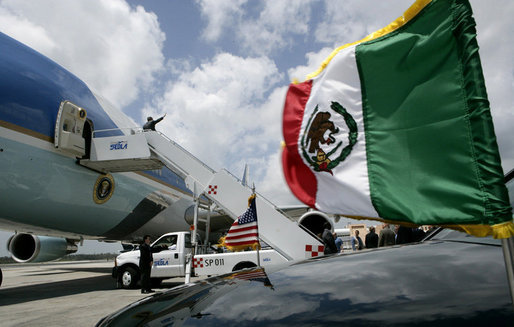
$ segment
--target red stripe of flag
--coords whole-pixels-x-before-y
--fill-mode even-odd
[[[254,240],[242,242],[227,242],[225,243],[231,246],[235,246],[248,245],[252,245],[256,243],[257,241],[255,238]]]
[[[254,233],[247,233],[243,235],[233,236],[227,236],[225,240],[229,240],[227,241],[239,239],[243,238],[254,237],[254,239],[257,239],[258,235],[258,233],[256,232]]]
[[[298,142],[300,133],[306,104],[310,96],[312,85],[312,80],[297,84],[291,84],[287,93],[283,114],[283,131],[284,141],[286,145],[282,154],[282,159],[284,176],[291,190],[298,199],[311,207],[315,208],[317,189],[317,181],[316,177],[310,168],[305,164],[298,151]]]
[[[243,231],[256,230],[257,228],[257,226],[255,225],[253,226],[246,227],[242,227],[235,229],[231,228],[228,233],[228,234],[232,233],[245,232]],[[234,227],[236,227],[235,225]]]

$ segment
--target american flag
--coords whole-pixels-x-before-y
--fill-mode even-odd
[[[263,268],[254,268],[250,270],[245,270],[240,272],[236,272],[232,274],[233,275],[226,277],[231,279],[233,279],[232,278],[252,281],[261,282],[265,285],[263,286],[271,287],[271,289],[274,289],[272,284],[268,277]]]
[[[228,232],[224,240],[223,245],[230,249],[235,251],[242,250],[248,247],[252,247],[255,248],[259,246],[259,242],[257,220],[257,215],[255,201],[255,195],[252,195],[249,199],[249,207],[244,213],[235,220]]]

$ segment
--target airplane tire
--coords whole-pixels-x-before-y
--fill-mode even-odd
[[[128,289],[135,288],[136,284],[139,279],[139,275],[137,271],[133,268],[131,267],[127,267],[125,268],[124,268],[119,276],[119,282],[122,288]]]
[[[1,286],[3,278],[2,270],[0,268],[0,286]]]

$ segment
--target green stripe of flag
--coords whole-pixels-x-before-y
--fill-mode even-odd
[[[372,202],[380,216],[395,220],[413,222],[412,217],[425,224],[486,224],[491,225],[511,220],[512,214],[505,185],[484,83],[475,35],[474,21],[468,1],[434,1],[412,20],[399,29],[382,37],[357,46],[356,55],[361,81],[370,185]]]

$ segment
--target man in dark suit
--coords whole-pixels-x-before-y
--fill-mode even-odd
[[[396,244],[403,244],[412,243],[413,241],[413,235],[412,228],[400,225],[397,232],[396,239]]]
[[[333,235],[331,231],[331,227],[330,223],[326,222],[324,224],[324,230],[322,234],[322,239],[324,243],[325,247],[324,254],[326,254],[337,253],[337,249]]]
[[[370,228],[369,226],[369,232],[370,233],[366,234],[365,241],[366,248],[377,248],[378,246],[379,237],[378,236],[375,232],[375,227],[371,226]]]
[[[143,243],[140,247],[140,254],[139,267],[141,274],[141,293],[151,293],[155,291],[151,290],[150,279],[151,270],[153,263],[153,257],[152,252],[150,247],[151,239],[149,235],[144,235]]]
[[[379,247],[394,245],[395,245],[395,233],[390,229],[389,224],[385,224],[384,223],[383,228],[380,232],[379,237]]]
[[[147,117],[147,122],[144,124],[143,129],[146,130],[151,130],[155,131],[155,125],[161,121],[163,120],[166,115],[165,113],[162,117],[154,121],[152,117]]]

